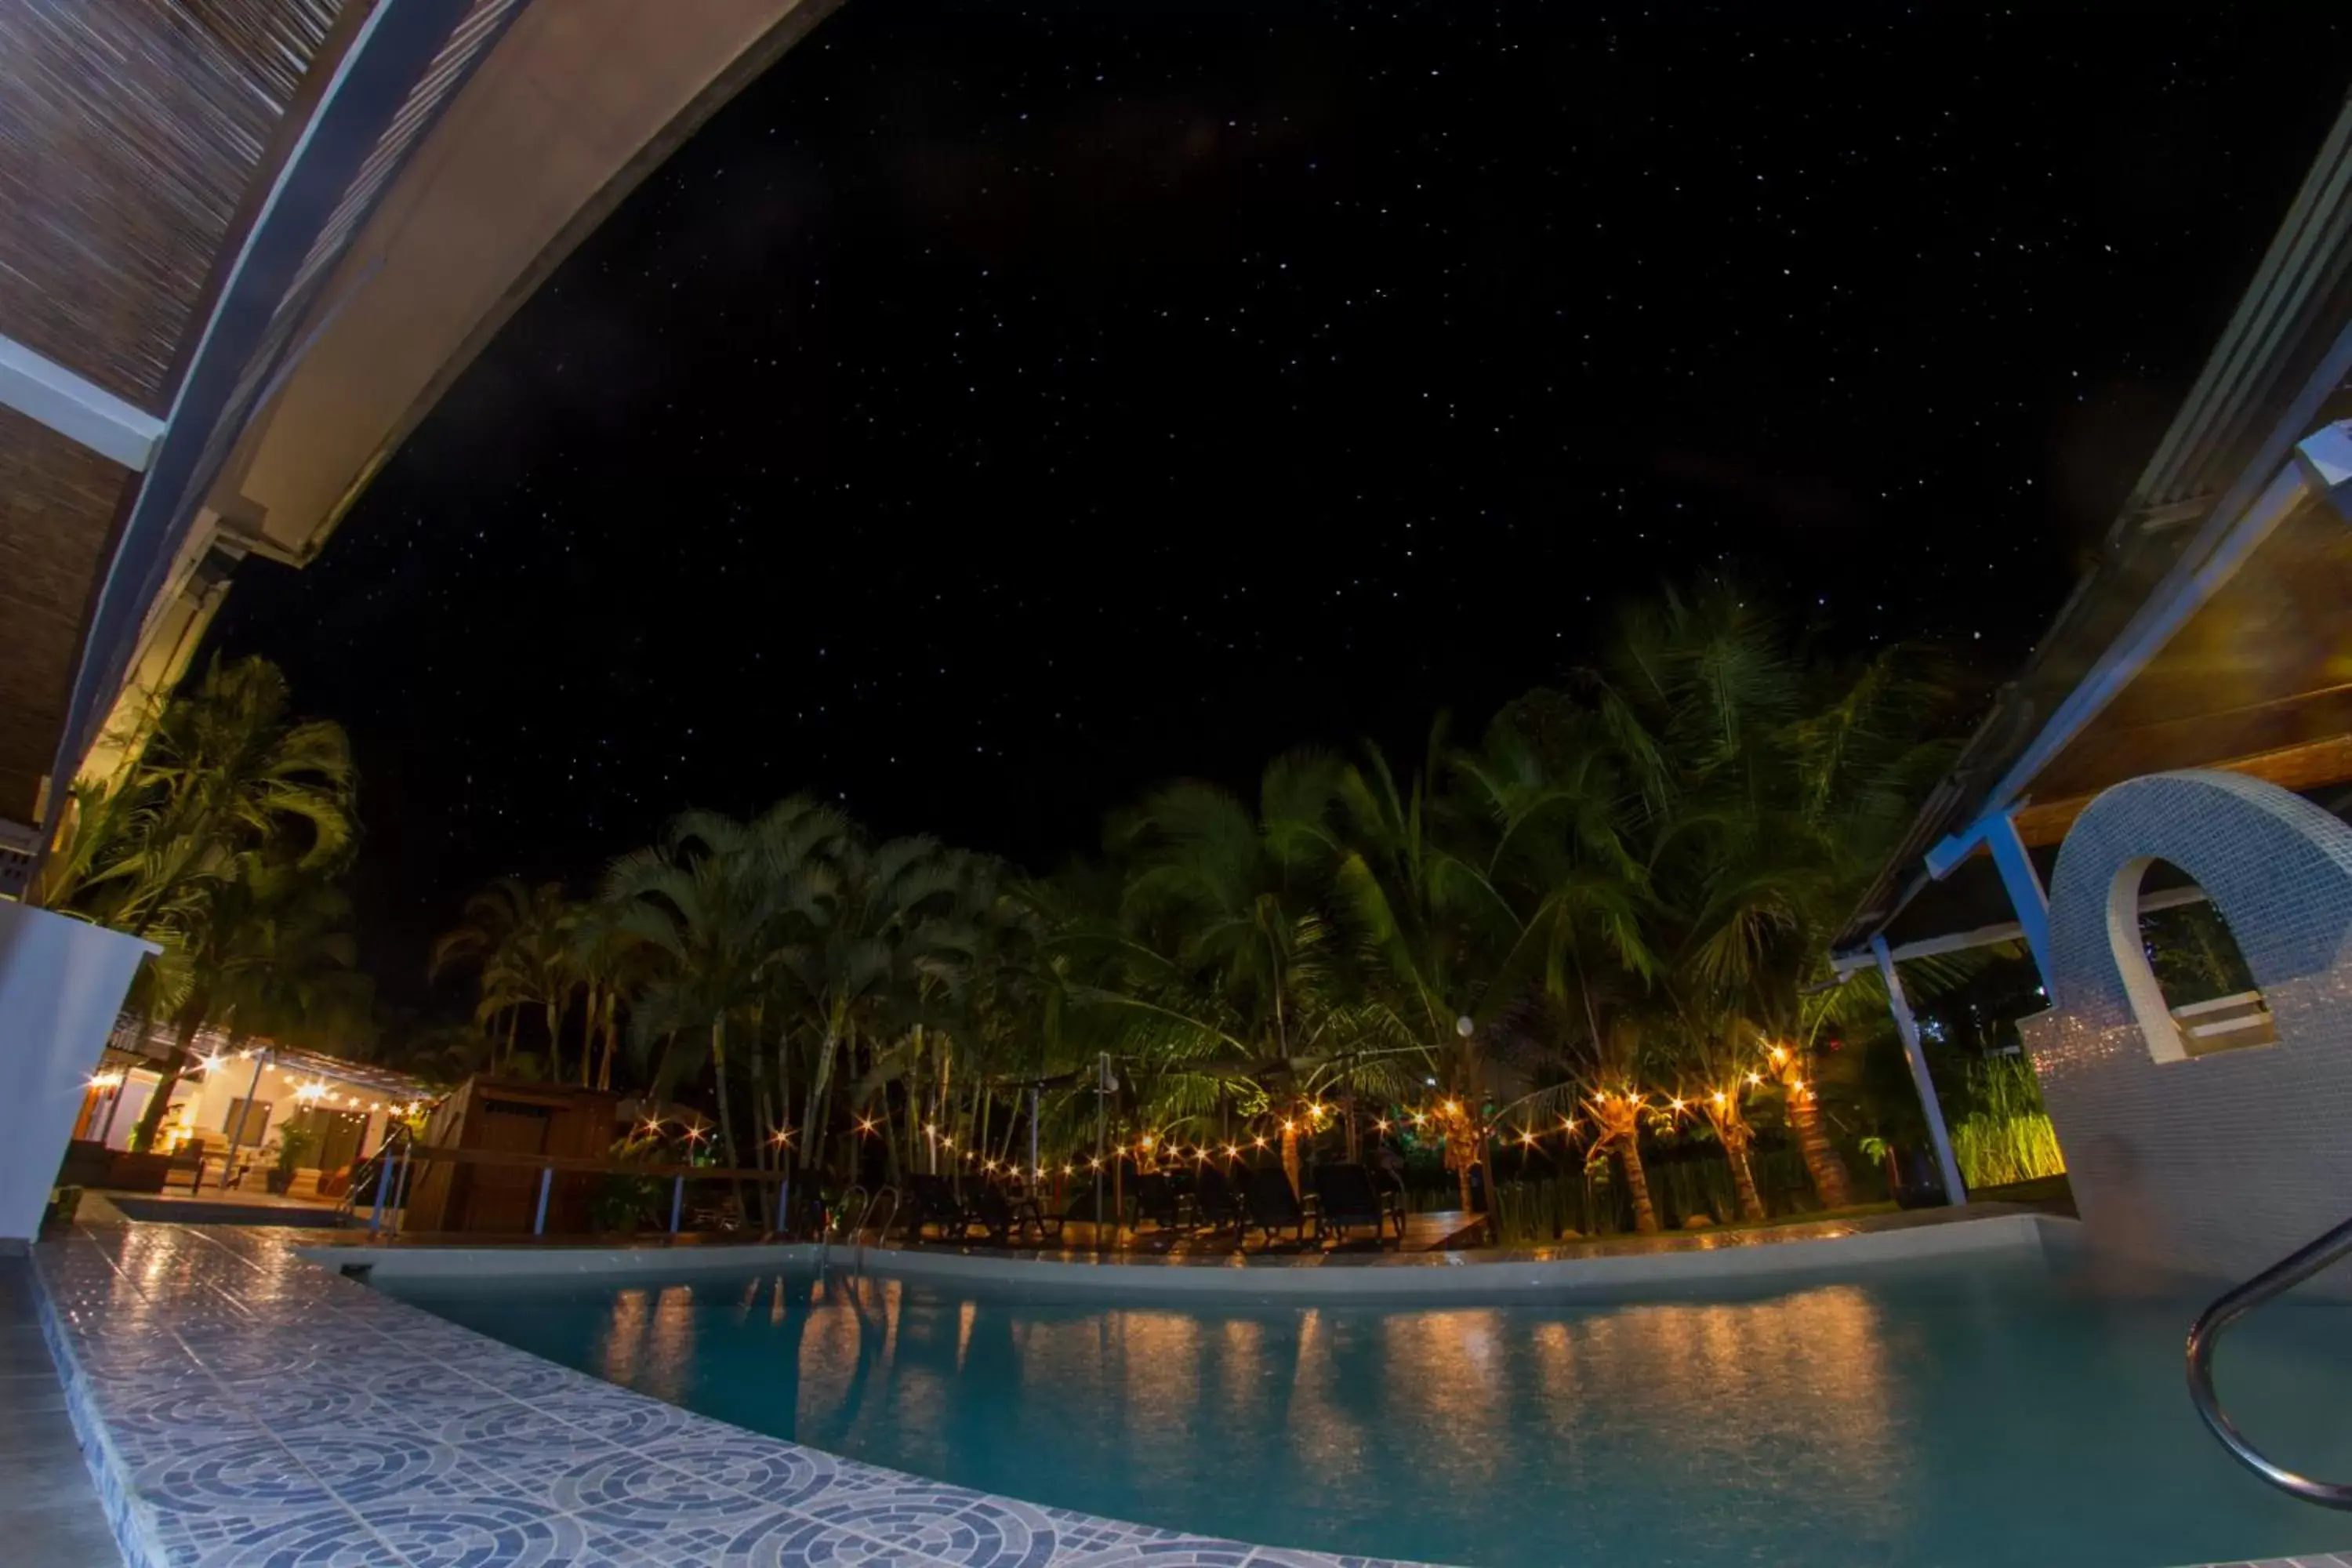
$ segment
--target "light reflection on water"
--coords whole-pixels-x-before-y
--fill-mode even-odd
[[[648,1289],[404,1288],[419,1304],[541,1353],[722,1418],[842,1453],[1034,1500],[1268,1542],[1507,1568],[1570,1558],[1655,1563],[2163,1563],[2317,1550],[2352,1541],[2339,1521],[2276,1497],[2234,1468],[2200,1430],[2179,1391],[2179,1344],[2191,1299],[2105,1300],[2053,1281],[2037,1264],[1991,1263],[1722,1299],[1581,1307],[1288,1307],[1235,1300],[1171,1309],[774,1275]],[[2345,1342],[2346,1310],[2309,1305],[2253,1326],[2223,1355],[2223,1384],[2259,1437],[2326,1474],[2352,1475],[2352,1443],[2329,1413],[2352,1388],[2333,1347]]]

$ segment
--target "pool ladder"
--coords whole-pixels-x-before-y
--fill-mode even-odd
[[[2221,1407],[2213,1383],[2211,1360],[2221,1335],[2237,1321],[2352,1253],[2352,1220],[2348,1220],[2216,1300],[2192,1324],[2186,1345],[2187,1375],[2191,1400],[2208,1427],[2234,1458],[2271,1485],[2305,1501],[2331,1509],[2352,1510],[2352,1485],[2311,1479],[2275,1463],[2252,1447]]]
[[[844,1194],[841,1211],[845,1222],[838,1227],[829,1223],[821,1236],[818,1268],[820,1276],[824,1272],[836,1230],[853,1247],[853,1271],[862,1276],[866,1230],[874,1223],[877,1210],[882,1210],[878,1233],[887,1237],[887,1226],[895,1218],[900,1198],[897,1188],[887,1184],[870,1192],[861,1184],[852,1184]],[[856,1205],[856,1219],[848,1220],[854,1202],[861,1197],[863,1201]]]

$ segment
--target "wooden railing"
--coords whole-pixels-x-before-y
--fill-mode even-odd
[[[413,1166],[436,1163],[538,1171],[540,1174],[531,1235],[543,1236],[554,1178],[558,1173],[612,1175],[671,1182],[667,1231],[673,1237],[680,1231],[686,1184],[690,1180],[781,1184],[789,1180],[785,1171],[624,1161],[618,1159],[456,1148],[419,1143],[405,1144],[392,1159],[390,1171],[378,1176],[370,1227],[371,1234],[383,1234],[390,1215],[396,1235],[411,1188]]]

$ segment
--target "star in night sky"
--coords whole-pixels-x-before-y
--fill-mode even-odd
[[[1975,658],[1990,689],[2047,624],[2242,289],[2342,92],[2345,24],[2315,7],[1587,7],[1541,4],[1012,5],[938,0],[851,0],[660,168],[516,317],[396,457],[309,570],[247,565],[213,642],[283,663],[303,706],[353,731],[370,839],[357,880],[371,965],[397,990],[467,890],[497,872],[588,881],[688,803],[743,812],[803,789],[836,798],[881,832],[927,831],[1043,866],[1095,842],[1103,811],[1171,774],[1246,781],[1277,750],[1369,737],[1412,753],[1440,709],[1473,730],[1499,701],[1575,665],[1622,595],[1728,572],[1849,645],[1926,636]]]

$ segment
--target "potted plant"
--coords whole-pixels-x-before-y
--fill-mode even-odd
[[[280,1132],[273,1168],[265,1174],[267,1189],[271,1194],[283,1195],[289,1191],[295,1173],[317,1142],[317,1134],[308,1128],[297,1125],[287,1127]]]

